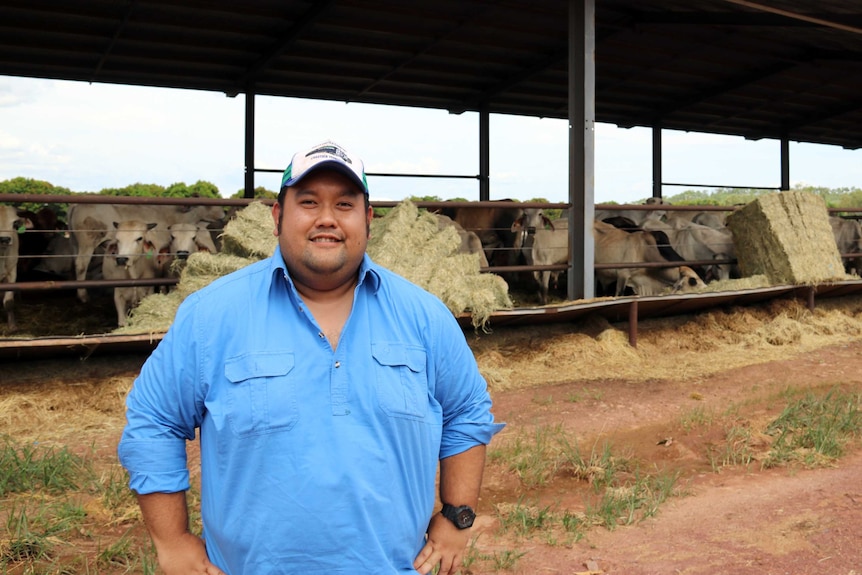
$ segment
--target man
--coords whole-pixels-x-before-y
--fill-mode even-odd
[[[203,573],[213,575],[429,573],[438,564],[442,575],[458,572],[479,494],[487,443],[504,425],[494,423],[485,383],[454,316],[437,298],[372,262],[365,253],[372,215],[363,163],[332,142],[295,155],[283,178],[278,200],[272,209],[278,245],[273,256],[222,278],[186,298],[162,342],[146,362],[127,399],[127,424],[118,449],[166,575]],[[185,493],[190,484],[184,445],[200,429],[203,539],[189,533]],[[437,461],[443,510],[434,514]]]

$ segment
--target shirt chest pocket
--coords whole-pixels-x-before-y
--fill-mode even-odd
[[[414,419],[424,419],[429,411],[428,386],[426,367],[426,356],[424,348],[396,343],[372,343],[372,355],[375,361],[375,379],[378,401],[382,410],[390,416]]]
[[[244,437],[289,430],[295,425],[299,417],[296,394],[296,381],[290,375],[294,368],[295,360],[293,352],[269,352],[267,353],[252,353],[228,359],[225,364],[225,376],[230,383],[227,395],[227,417],[233,432],[240,437]]]

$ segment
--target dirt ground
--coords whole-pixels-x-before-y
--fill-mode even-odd
[[[478,511],[473,548],[476,559],[463,571],[470,574],[715,575],[860,575],[862,566],[862,452],[855,447],[833,465],[812,469],[796,466],[761,469],[757,454],[749,464],[716,466],[707,454],[724,440],[729,423],[756,431],[780,413],[789,396],[811,390],[822,394],[835,387],[862,393],[862,300],[845,299],[809,312],[795,302],[773,303],[759,308],[722,310],[700,315],[643,322],[637,350],[628,347],[624,328],[596,322],[507,329],[468,338],[491,386],[496,418],[509,424],[489,447],[489,455],[510,441],[555,426],[585,448],[607,443],[650,471],[661,470],[677,473],[677,495],[663,502],[654,516],[612,529],[593,525],[579,538],[553,537],[544,532],[517,535],[501,530],[499,508],[519,504],[581,512],[591,497],[589,485],[559,473],[541,487],[526,487],[508,467],[490,456]],[[62,359],[0,365],[0,412],[17,439],[61,443],[82,451],[93,448],[110,459],[123,423],[122,400],[144,358],[138,355],[107,357],[95,355],[85,360]],[[490,557],[517,556],[510,565],[497,565]],[[122,531],[113,523],[105,528],[106,536]]]
[[[667,500],[655,516],[630,526],[591,529],[583,540],[567,545],[552,545],[539,540],[513,542],[516,548],[526,552],[512,572],[554,575],[595,572],[624,575],[706,574],[763,575],[862,574],[862,453],[855,451],[833,466],[818,469],[784,468],[761,470],[758,463],[713,471],[703,451],[715,430],[705,428],[687,434],[680,426],[681,417],[696,407],[723,411],[733,403],[738,421],[762,421],[782,409],[775,395],[785,388],[825,390],[838,384],[862,390],[862,343],[837,344],[789,358],[722,371],[697,380],[659,379],[641,383],[610,378],[589,384],[573,381],[543,388],[494,394],[497,418],[509,423],[508,434],[521,427],[560,422],[589,444],[599,438],[630,450],[633,456],[651,465],[680,471],[685,495]],[[492,466],[484,482],[483,507],[486,513],[478,528],[493,547],[495,520],[488,515],[494,502],[514,498],[510,481]],[[583,505],[583,489],[566,492],[564,483],[561,489],[556,487],[517,494],[545,505],[576,509]],[[575,402],[565,399],[574,396],[584,397]],[[669,438],[670,445],[658,443]]]

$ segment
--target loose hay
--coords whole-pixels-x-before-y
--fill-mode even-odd
[[[440,229],[436,218],[425,210],[419,210],[410,200],[405,200],[392,209],[386,216],[372,221],[368,252],[374,261],[417,284],[440,298],[455,315],[470,310],[474,328],[484,327],[493,310],[513,308],[506,282],[497,275],[480,273],[479,255],[475,254],[459,254],[460,238],[453,226]]]
[[[788,191],[760,196],[728,217],[727,224],[732,231],[739,267],[745,277],[764,273],[772,284],[809,284],[848,279],[835,242],[824,200],[819,196],[809,193]]]
[[[805,303],[795,299],[780,299],[757,306],[735,307],[694,314],[647,320],[639,322],[638,347],[633,349],[628,343],[626,323],[610,324],[600,318],[584,322],[496,328],[491,336],[473,337],[470,342],[480,368],[492,391],[539,387],[577,380],[600,385],[601,381],[610,378],[642,382],[660,378],[685,379],[696,389],[700,379],[718,371],[785,358],[789,354],[862,339],[862,295],[820,300],[815,311],[809,311]]]
[[[271,208],[260,202],[253,202],[236,213],[236,217],[230,220],[226,225],[221,237],[222,243],[221,253],[237,256],[255,261],[269,257],[273,252],[277,244],[277,238],[273,235],[274,225],[271,213]]]
[[[460,238],[454,228],[439,229],[436,218],[406,200],[394,208],[384,217],[372,221],[368,253],[377,262],[438,296],[455,316],[470,310],[474,328],[484,328],[492,311],[514,307],[508,295],[508,286],[499,276],[479,273],[479,257],[475,254],[459,254]],[[133,311],[126,327],[117,329],[113,333],[153,333],[167,331],[183,298],[218,278],[271,255],[278,242],[272,233],[273,225],[270,207],[255,201],[238,213],[226,226],[222,235],[223,247],[221,252],[214,254],[202,252],[191,255],[182,271],[179,282],[169,296],[154,294],[144,299]]]

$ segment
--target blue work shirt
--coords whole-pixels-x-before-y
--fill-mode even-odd
[[[219,279],[184,299],[168,332],[146,362],[127,399],[127,422],[119,446],[120,461],[130,474],[130,488],[141,494],[184,491],[190,487],[185,445],[200,431],[203,535],[210,560],[229,575],[411,573],[435,505],[435,483],[438,460],[487,442],[504,426],[494,422],[486,384],[454,316],[436,297],[371,261],[367,254],[361,266],[352,310],[334,351],[289,278],[279,249],[273,256]]]

